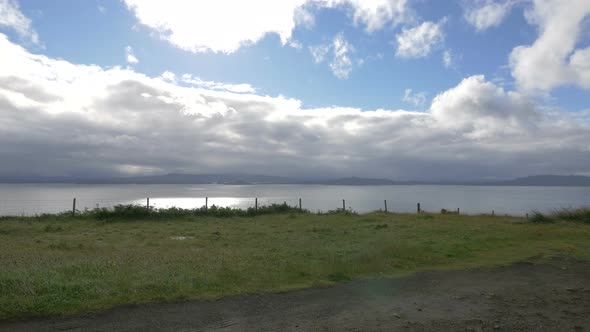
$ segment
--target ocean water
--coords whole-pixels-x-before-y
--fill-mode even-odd
[[[394,186],[340,186],[318,185],[125,185],[43,184],[0,184],[0,215],[30,215],[60,212],[72,209],[72,202],[75,197],[77,210],[90,209],[97,207],[111,207],[118,204],[146,204],[146,199],[150,197],[150,205],[159,208],[171,207],[192,208],[203,206],[207,196],[209,206],[213,205],[246,208],[254,205],[254,199],[258,198],[259,205],[284,202],[297,207],[300,197],[304,208],[314,211],[325,211],[341,208],[344,200],[346,208],[362,213],[383,209],[386,199],[389,211],[408,212],[415,212],[417,203],[421,204],[422,210],[438,212],[442,209],[453,210],[460,209],[461,213],[468,214],[490,213],[516,215],[523,215],[533,210],[548,211],[556,208],[590,206],[590,187],[511,187],[489,186],[451,186],[429,185]]]

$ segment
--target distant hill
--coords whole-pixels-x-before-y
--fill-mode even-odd
[[[92,184],[245,184],[283,184],[301,182],[300,180],[284,177],[259,175],[237,174],[174,174],[169,174],[149,176],[125,177],[100,178],[62,177],[22,177],[0,178],[0,183],[69,183]]]
[[[165,174],[167,175],[148,176],[125,178],[117,179],[123,183],[146,184],[281,184],[292,183],[296,180],[284,177],[259,175],[237,174]]]
[[[584,176],[576,176],[572,175],[568,176],[546,175],[538,175],[536,176],[532,176],[524,177],[506,181],[502,181],[491,183],[492,185],[513,186],[590,186],[590,177]]]
[[[92,184],[215,184],[238,185],[261,184],[292,184],[341,185],[359,186],[372,185],[449,185],[494,186],[590,186],[590,177],[582,176],[537,175],[501,181],[447,181],[443,182],[431,181],[395,181],[384,178],[372,178],[350,177],[330,179],[319,179],[314,180],[274,176],[242,174],[166,174],[164,175],[130,177],[104,178],[45,177],[14,177],[0,178],[0,183],[69,183]]]
[[[399,183],[388,179],[376,178],[371,178],[349,177],[344,178],[332,179],[310,181],[306,181],[302,184],[312,184],[333,185],[394,185]]]

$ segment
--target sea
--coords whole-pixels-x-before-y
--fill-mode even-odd
[[[590,187],[532,187],[498,186],[409,185],[355,186],[329,185],[273,185],[173,184],[169,185],[155,184],[146,185],[114,184],[0,184],[0,216],[30,216],[45,213],[57,213],[72,210],[75,198],[77,210],[100,208],[110,208],[119,204],[133,204],[145,206],[148,200],[151,207],[156,208],[178,207],[187,209],[200,207],[204,205],[241,208],[254,207],[256,200],[259,206],[277,203],[299,206],[300,199],[303,208],[315,212],[345,208],[360,213],[384,210],[398,212],[416,212],[418,203],[422,211],[439,212],[443,209],[459,212],[463,214],[489,214],[523,216],[533,211],[548,212],[554,209],[584,207],[590,206]]]

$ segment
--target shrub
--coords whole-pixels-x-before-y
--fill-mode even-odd
[[[582,208],[576,208],[578,209],[570,208],[565,208],[554,210],[551,214],[553,218],[560,220],[571,221],[575,222],[590,223],[590,207],[584,207]]]
[[[535,210],[531,212],[531,217],[530,215],[529,221],[533,223],[550,223],[554,220],[549,217],[538,211]]]
[[[328,210],[327,212],[323,212],[321,211],[317,213],[320,215],[331,215],[335,214],[348,215],[358,215],[358,213],[351,209],[344,209],[339,208],[332,210]]]
[[[59,216],[69,218],[83,218],[95,219],[104,221],[113,219],[124,220],[155,219],[188,218],[198,216],[225,217],[251,217],[259,215],[272,214],[288,214],[292,215],[299,214],[306,214],[311,213],[307,210],[283,204],[273,204],[265,206],[260,206],[256,209],[251,207],[246,209],[242,209],[229,207],[221,207],[214,205],[207,208],[205,206],[193,209],[185,209],[176,207],[164,208],[151,208],[148,210],[144,205],[117,205],[112,208],[99,208],[78,212],[75,217],[72,217],[71,212],[66,212],[56,215],[43,215],[42,217],[48,219],[53,216]]]

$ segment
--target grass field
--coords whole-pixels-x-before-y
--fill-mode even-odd
[[[186,216],[161,218],[117,219],[74,218],[50,216],[39,218],[0,218],[0,319],[13,319],[34,316],[103,310],[117,305],[158,301],[213,298],[236,294],[279,291],[321,285],[357,278],[401,275],[424,269],[451,269],[505,264],[537,256],[549,257],[559,255],[590,259],[590,224],[561,221],[535,224],[524,219],[511,217],[373,213],[364,215],[346,214],[301,214],[288,212],[280,214],[226,217]]]

